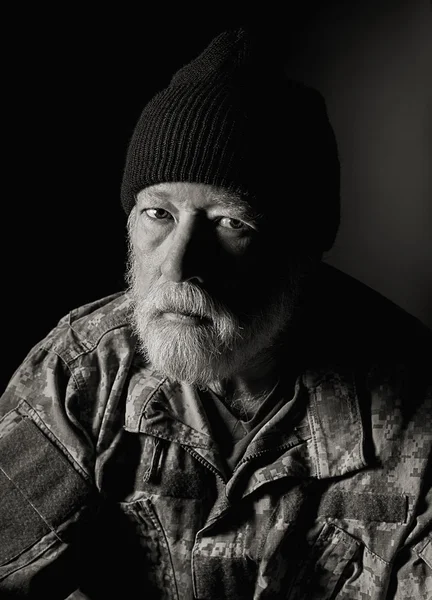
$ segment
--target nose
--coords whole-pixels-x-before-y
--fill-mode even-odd
[[[204,264],[203,259],[205,252],[202,242],[202,235],[199,231],[199,224],[196,219],[192,219],[186,223],[179,223],[168,239],[167,250],[166,254],[161,266],[161,271],[164,277],[169,281],[177,283],[189,281],[204,282]]]

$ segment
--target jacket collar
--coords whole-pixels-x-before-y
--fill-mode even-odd
[[[312,453],[317,470],[316,476],[320,478],[337,477],[358,470],[367,466],[363,450],[364,444],[364,433],[360,409],[360,400],[356,388],[356,375],[352,370],[342,367],[334,368],[330,370],[312,371],[305,371],[304,380],[308,393],[307,413],[312,443]]]
[[[295,397],[280,410],[252,442],[239,466],[238,473],[249,463],[253,463],[255,457],[267,454],[271,463],[255,471],[257,482],[278,479],[283,476],[310,477],[321,479],[342,476],[368,466],[363,453],[364,435],[354,373],[348,369],[331,367],[331,369],[307,370],[297,379]],[[198,395],[187,386],[171,382],[147,366],[139,368],[132,374],[126,404],[125,427],[130,432],[143,433],[181,444],[198,454],[223,475],[224,468],[211,434],[211,428]]]

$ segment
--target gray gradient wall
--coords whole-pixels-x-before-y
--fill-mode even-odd
[[[376,1],[335,3],[305,23],[296,36],[294,56],[287,57],[287,73],[318,88],[324,95],[339,144],[342,167],[342,224],[336,244],[326,258],[327,262],[356,277],[432,327],[432,5],[426,0],[396,2]]]

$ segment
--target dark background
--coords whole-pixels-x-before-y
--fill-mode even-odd
[[[171,12],[168,8],[139,10],[115,7],[91,11],[76,4],[62,4],[62,11],[23,8],[3,16],[3,29],[9,40],[4,56],[3,95],[7,102],[3,114],[4,145],[2,246],[3,268],[3,387],[31,347],[72,308],[124,288],[125,218],[118,199],[126,146],[144,103],[167,82],[174,71],[197,55],[223,29],[245,23],[261,24],[263,34],[279,38],[288,74],[322,91],[338,139],[342,165],[342,226],[335,246],[325,260],[358,278],[432,327],[432,11],[428,0],[296,2],[270,14],[262,8],[237,14],[219,8]]]

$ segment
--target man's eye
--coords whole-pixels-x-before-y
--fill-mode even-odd
[[[219,220],[219,225],[225,228],[233,230],[240,230],[247,229],[248,226],[245,223],[238,219],[224,217]]]
[[[171,218],[171,214],[167,211],[165,209],[157,208],[148,208],[150,209],[145,209],[144,211],[149,218],[155,220],[164,220],[169,219]]]

